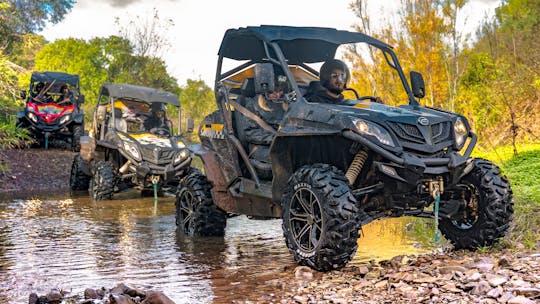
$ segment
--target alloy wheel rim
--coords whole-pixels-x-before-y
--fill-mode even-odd
[[[314,252],[320,244],[321,237],[324,230],[324,223],[322,215],[322,208],[319,200],[316,194],[311,189],[301,188],[296,191],[291,199],[289,224],[295,241],[298,247],[305,252]]]
[[[180,197],[180,209],[182,222],[182,226],[186,232],[190,228],[191,224],[193,217],[193,210],[194,204],[193,200],[194,200],[193,194],[189,191],[183,191]]]

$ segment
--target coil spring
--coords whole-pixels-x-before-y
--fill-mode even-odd
[[[345,176],[348,180],[350,185],[353,185],[361,171],[365,162],[367,158],[367,152],[365,151],[359,151],[355,156],[345,175]]]

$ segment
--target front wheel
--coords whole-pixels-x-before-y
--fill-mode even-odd
[[[347,181],[342,172],[335,167],[324,164],[317,164],[309,166],[304,166],[294,173],[289,180],[281,200],[282,206],[282,226],[287,246],[293,254],[295,259],[299,264],[308,266],[319,271],[327,271],[345,266],[355,255],[357,248],[358,231],[360,227],[359,220],[362,211],[358,209],[356,200],[352,194]]]
[[[100,161],[95,164],[93,175],[90,181],[89,189],[89,193],[93,200],[107,200],[111,199],[113,194],[115,183],[115,177],[114,166],[111,162],[105,161]]]
[[[501,173],[499,168],[489,161],[481,159],[473,159],[474,167],[470,173],[465,175],[455,189],[444,194],[440,203],[444,203],[443,199],[452,199],[460,201],[459,211],[451,218],[441,218],[439,228],[444,236],[452,243],[456,249],[468,249],[473,250],[481,247],[493,245],[496,241],[504,236],[509,227],[513,212],[512,190],[508,181]]]
[[[178,187],[175,204],[176,210],[176,224],[180,231],[190,236],[223,236],[226,224],[226,213],[217,207],[212,200],[211,191],[211,185],[205,176],[199,170],[194,170],[182,180]]]

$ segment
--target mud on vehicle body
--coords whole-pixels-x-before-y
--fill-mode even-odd
[[[84,95],[80,94],[79,89],[79,76],[60,72],[33,72],[31,76],[29,88],[28,92],[24,91],[21,92],[21,98],[26,99],[25,108],[18,112],[18,121],[17,123],[19,127],[28,129],[31,135],[39,145],[48,148],[50,143],[61,141],[61,145],[69,144],[72,151],[78,152],[80,149],[80,138],[84,132],[84,113],[80,106],[84,101]]]
[[[285,241],[298,263],[323,271],[341,268],[355,255],[359,228],[378,218],[400,216],[437,217],[442,234],[458,248],[474,249],[492,244],[505,235],[513,212],[512,192],[509,183],[496,166],[489,161],[470,157],[477,139],[464,116],[443,110],[421,106],[417,99],[424,97],[424,82],[420,73],[411,72],[409,83],[391,46],[361,33],[324,28],[311,28],[276,26],[262,26],[227,30],[219,51],[215,90],[218,110],[204,119],[199,130],[201,144],[189,148],[203,160],[206,177],[199,173],[185,179],[179,186],[177,201],[177,225],[188,234],[223,234],[194,223],[216,220],[222,228],[226,213],[245,214],[254,218],[282,218]],[[357,95],[339,104],[309,103],[304,96],[317,85],[318,71],[309,64],[323,62],[334,58],[338,46],[351,43],[367,45],[372,51],[380,53],[401,82],[406,103],[397,107],[374,102],[376,97]],[[245,109],[257,93],[264,94],[271,82],[272,69],[262,68],[265,72],[257,72],[257,67],[268,66],[288,77],[292,90],[286,94],[287,109],[270,147],[272,179],[262,179],[250,157],[242,129],[246,118],[263,125]],[[224,59],[242,62],[229,71],[222,71]],[[382,96],[388,103],[390,97]]]
[[[90,136],[83,136],[81,151],[74,159],[71,175],[71,189],[76,190],[88,190],[92,198],[96,200],[110,199],[115,192],[135,187],[144,193],[156,190],[161,192],[170,188],[175,190],[179,180],[190,170],[191,154],[185,147],[185,140],[180,134],[180,103],[176,95],[165,91],[134,85],[105,83],[101,87],[93,119],[93,126]],[[157,108],[165,114],[165,104],[178,108],[178,134],[174,134],[172,122],[163,115],[163,125],[159,127],[151,127],[148,123],[153,117],[153,109]]]

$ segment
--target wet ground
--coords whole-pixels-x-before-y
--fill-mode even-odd
[[[80,294],[87,288],[111,287],[121,283],[127,283],[141,288],[161,291],[177,303],[229,303],[235,301],[254,301],[265,295],[270,295],[280,291],[275,285],[294,279],[294,270],[296,266],[283,241],[280,220],[254,221],[241,216],[228,219],[225,238],[185,238],[175,230],[174,198],[160,198],[157,204],[150,198],[141,198],[137,192],[133,191],[115,197],[112,201],[93,202],[83,193],[73,198],[68,193],[22,199],[0,200],[0,295],[0,303],[22,303],[28,301],[28,295],[32,292],[43,294],[54,288],[65,290]],[[373,258],[384,258],[398,254],[430,251],[416,243],[406,232],[396,235],[395,231],[404,231],[402,219],[380,222],[365,227],[364,232],[371,239],[359,240],[361,249],[350,265],[359,265]]]

